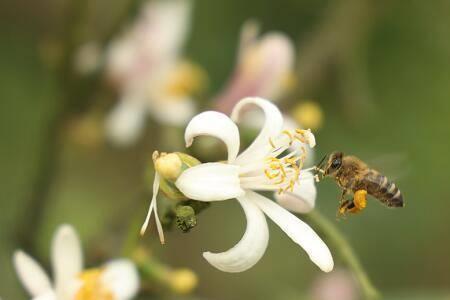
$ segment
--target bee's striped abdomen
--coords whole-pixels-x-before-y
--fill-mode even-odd
[[[387,177],[371,169],[367,174],[365,178],[366,186],[368,193],[376,198],[386,205],[390,207],[404,207],[403,197],[400,190],[394,183],[389,181]]]

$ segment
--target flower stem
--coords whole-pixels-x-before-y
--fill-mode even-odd
[[[316,210],[315,210],[307,214],[302,217],[307,220],[319,231],[323,234],[326,240],[330,242],[337,252],[338,251],[339,255],[348,268],[352,271],[359,284],[365,299],[372,300],[381,298],[380,294],[374,286],[360,262],[354,251],[347,240],[339,230],[324,216]]]

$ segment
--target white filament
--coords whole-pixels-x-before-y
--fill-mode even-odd
[[[140,233],[142,236],[145,232],[148,226],[151,215],[153,210],[155,211],[155,220],[160,240],[161,244],[165,243],[164,235],[161,223],[158,215],[157,208],[157,202],[156,198],[159,190],[160,182],[160,178],[158,173],[156,172],[155,174],[153,186],[153,193],[152,198],[146,218],[144,223],[142,227],[141,228]]]

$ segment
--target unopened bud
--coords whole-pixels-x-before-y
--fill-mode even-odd
[[[169,199],[178,201],[183,200],[187,200],[187,197],[182,194],[176,187],[175,184],[176,179],[178,178],[183,171],[200,163],[197,159],[189,155],[182,153],[178,152],[168,153],[160,153],[157,151],[155,151],[152,156],[155,168],[155,171],[159,174],[160,178],[160,189]]]
[[[198,278],[196,274],[192,271],[188,269],[177,269],[179,270],[172,271],[169,276],[169,285],[173,291],[179,294],[188,294],[193,291],[196,287],[198,283]]]
[[[161,177],[168,180],[175,181],[182,172],[182,162],[180,157],[175,153],[162,153],[158,155],[154,161],[155,169]]]

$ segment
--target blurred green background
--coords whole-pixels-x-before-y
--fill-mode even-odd
[[[230,0],[222,1],[196,0],[191,33],[188,39],[186,55],[201,64],[209,74],[211,96],[222,87],[233,67],[240,27],[248,18],[257,18],[265,31],[280,30],[285,32],[297,43],[299,76],[309,85],[282,106],[287,107],[303,99],[314,99],[322,106],[325,116],[324,125],[317,133],[317,158],[336,149],[354,154],[368,161],[385,156],[402,157],[385,168],[389,172],[401,174],[396,181],[406,199],[406,208],[399,210],[388,210],[372,200],[364,214],[335,222],[335,212],[340,191],[330,180],[319,183],[318,209],[330,218],[347,237],[375,285],[390,299],[450,299],[450,188],[448,171],[450,167],[450,0],[425,1],[315,1],[311,0],[247,1]],[[3,1],[0,5],[0,236],[0,296],[4,299],[27,299],[11,265],[12,250],[23,247],[47,266],[51,235],[58,224],[71,223],[79,230],[87,253],[87,264],[92,265],[101,258],[120,255],[120,245],[133,219],[143,220],[149,198],[143,197],[146,183],[144,177],[153,150],[182,150],[180,141],[168,141],[165,131],[154,131],[157,125],[150,120],[147,134],[137,145],[125,150],[115,149],[106,143],[94,146],[79,143],[71,130],[73,120],[87,114],[96,97],[84,98],[84,94],[68,84],[68,79],[59,77],[45,56],[65,33],[63,24],[70,18],[68,1]],[[241,237],[246,224],[241,209],[234,200],[216,204],[200,215],[199,225],[188,235],[175,230],[168,234],[166,246],[160,246],[153,232],[145,236],[147,245],[163,261],[171,266],[192,268],[201,279],[195,294],[203,299],[298,299],[309,292],[312,282],[321,274],[283,233],[271,223],[269,248],[261,262],[249,271],[238,274],[222,273],[208,265],[200,254],[205,250],[217,251],[227,249]],[[114,1],[97,0],[88,2],[89,11],[80,34],[86,41],[109,34],[115,23],[131,5],[126,0]],[[113,104],[114,97],[104,92],[99,94],[107,107]],[[45,196],[37,203],[29,203],[37,195]],[[318,39],[324,31],[332,38]],[[67,97],[69,88],[78,92]]]

